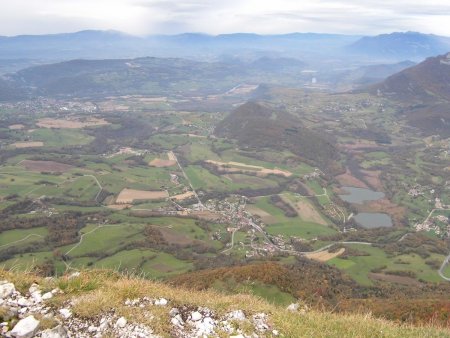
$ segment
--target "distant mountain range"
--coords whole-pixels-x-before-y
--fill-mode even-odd
[[[408,32],[404,33],[396,33],[386,34],[370,37],[364,37],[353,43],[346,48],[349,52],[374,58],[378,58],[396,60],[420,60],[427,57],[442,54],[450,51],[450,38],[441,36],[427,34],[423,34],[415,32]]]
[[[281,35],[231,34],[213,36],[204,34],[190,33],[175,35],[156,35],[144,37],[133,36],[114,31],[83,31],[75,33],[44,35],[27,35],[11,37],[0,37],[0,59],[27,58],[54,60],[65,60],[79,58],[131,58],[147,56],[164,57],[185,57],[207,60],[216,59],[221,55],[246,55],[250,51],[256,54],[256,58],[268,53],[280,53],[287,57],[289,53],[300,51],[311,54],[324,54],[343,47],[357,40],[360,36],[352,36],[328,34],[298,33]]]
[[[252,60],[265,56],[294,57],[311,62],[339,58],[348,60],[349,56],[355,59],[389,60],[390,62],[407,60],[420,61],[425,57],[438,55],[450,51],[450,38],[411,32],[386,34],[372,37],[364,37],[356,35],[297,33],[278,35],[265,35],[238,33],[213,36],[204,34],[190,33],[175,35],[155,35],[144,37],[134,36],[115,31],[102,31],[88,30],[74,33],[43,35],[26,35],[10,37],[0,37],[0,59],[29,59],[54,62],[79,58],[87,59],[116,58],[133,58],[147,56],[193,58],[199,60],[220,60],[225,57],[238,57],[242,59]]]

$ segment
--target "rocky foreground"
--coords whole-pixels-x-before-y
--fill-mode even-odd
[[[124,276],[116,272],[105,270],[86,271],[56,278],[44,278],[31,274],[5,271],[0,269],[0,337],[27,338],[37,337],[48,338],[85,337],[122,337],[126,338],[137,337],[232,337],[237,338],[252,337],[403,337],[450,337],[450,329],[429,326],[415,327],[373,318],[369,315],[342,315],[310,310],[304,304],[298,303],[292,304],[287,308],[276,306],[251,295],[228,295],[210,291],[193,291],[143,279],[133,276]]]
[[[132,317],[119,316],[114,310],[99,314],[92,318],[81,318],[74,315],[72,308],[77,302],[76,298],[63,303],[61,307],[55,307],[49,301],[56,296],[65,294],[59,287],[44,293],[39,284],[33,283],[25,294],[21,294],[12,283],[5,280],[0,282],[0,317],[4,320],[1,324],[1,333],[3,337],[26,338],[36,337],[47,338],[90,337],[150,337],[160,337],[147,325],[136,323]],[[135,308],[143,309],[154,307],[170,307],[167,319],[171,325],[171,337],[206,337],[226,334],[230,337],[238,338],[253,337],[280,336],[279,331],[270,326],[268,315],[264,313],[258,313],[248,316],[241,310],[235,310],[219,316],[212,310],[206,307],[197,307],[187,306],[175,307],[171,306],[171,301],[165,298],[156,298],[145,297],[133,299],[126,299],[123,305],[131,310]],[[246,334],[234,324],[237,322],[243,323],[254,332]],[[68,278],[78,277],[77,273]],[[297,310],[296,306],[292,304],[291,308]]]

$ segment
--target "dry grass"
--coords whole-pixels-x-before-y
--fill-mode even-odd
[[[349,170],[347,169],[346,173],[336,176],[336,178],[341,186],[349,186],[361,188],[368,188],[367,184],[366,184],[357,178],[353,176]]]
[[[37,315],[35,316],[40,322],[39,326],[40,330],[42,330],[51,329],[57,326],[58,326],[59,323],[55,318],[43,315]]]
[[[14,282],[18,286],[29,287],[34,281],[42,285],[50,284],[63,286],[66,294],[54,298],[66,300],[71,297],[75,302],[74,314],[84,317],[95,317],[104,312],[114,309],[116,313],[123,315],[133,321],[149,325],[157,333],[165,337],[170,337],[170,328],[168,312],[172,306],[186,306],[194,308],[198,306],[205,306],[215,311],[218,316],[222,315],[229,311],[241,309],[249,316],[256,313],[263,312],[269,315],[270,323],[286,337],[450,337],[450,330],[429,326],[416,327],[409,325],[401,325],[388,321],[374,318],[368,314],[356,314],[348,315],[314,311],[303,314],[290,312],[282,308],[268,303],[254,296],[240,294],[231,296],[222,294],[212,291],[193,291],[169,286],[162,283],[145,280],[135,276],[121,276],[117,273],[105,270],[83,271],[80,276],[70,279],[66,277],[48,280],[28,274],[22,274],[0,271],[0,278]],[[127,298],[131,299],[145,296],[155,298],[163,297],[170,300],[171,306],[165,307],[148,306],[143,308],[127,307],[123,304]],[[242,329],[246,330],[243,324]]]

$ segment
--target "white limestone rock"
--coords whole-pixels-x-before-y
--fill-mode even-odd
[[[41,300],[47,300],[52,298],[54,294],[52,292],[48,292],[44,294],[43,294],[41,298],[43,299]]]
[[[59,325],[54,328],[45,330],[40,333],[41,334],[41,338],[67,338],[68,336],[66,329],[61,325]]]
[[[29,291],[29,292],[32,296],[33,293],[38,292],[40,293],[41,292],[40,289],[39,285],[35,283],[34,283],[30,286]]]
[[[172,317],[177,316],[175,315],[179,314],[179,310],[177,308],[173,308],[169,311],[169,315]]]
[[[11,332],[12,337],[17,338],[30,338],[34,336],[38,330],[40,322],[34,318],[35,317],[31,315],[19,321]]]
[[[227,319],[232,320],[242,321],[246,319],[246,317],[243,311],[241,310],[236,310],[227,314]]]
[[[7,282],[0,285],[0,298],[4,299],[9,297],[16,291],[15,287],[13,283],[12,283]]]
[[[197,311],[195,311],[191,313],[191,317],[190,315],[192,321],[198,321],[202,319],[203,317],[201,313]]]
[[[291,304],[287,307],[288,312],[289,311],[295,312],[299,310],[300,304],[298,303],[293,303]]]
[[[19,305],[21,307],[27,307],[31,305],[31,302],[27,299],[24,297],[22,297],[17,300],[17,305]]]
[[[200,335],[204,335],[208,336],[213,334],[216,326],[216,322],[211,318],[209,317],[205,317],[201,322],[197,322],[196,324],[198,332],[197,330],[197,333]]]
[[[127,322],[126,318],[124,317],[120,317],[117,321],[115,325],[116,327],[123,328],[126,326]]]
[[[182,327],[184,326],[184,322],[180,314],[176,314],[171,320],[172,325],[176,326],[181,328]]]
[[[161,299],[157,299],[155,302],[155,305],[160,306],[164,306],[168,304],[168,300],[167,300],[164,298],[159,298]]]
[[[32,298],[35,303],[39,303],[42,302],[42,295],[40,291],[36,291],[31,294],[31,296]]]
[[[66,308],[63,308],[59,310],[59,312],[65,320],[66,319],[71,318],[72,314],[71,310]]]

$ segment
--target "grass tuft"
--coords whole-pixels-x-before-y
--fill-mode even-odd
[[[431,325],[415,326],[404,324],[398,324],[385,320],[373,318],[370,314],[337,314],[316,310],[310,311],[305,314],[288,312],[285,308],[267,302],[257,297],[249,295],[227,295],[212,291],[194,291],[181,288],[175,288],[165,284],[141,279],[134,275],[120,276],[117,272],[104,270],[94,271],[82,271],[80,276],[72,278],[65,276],[55,279],[45,279],[34,276],[29,273],[25,274],[0,270],[0,278],[8,280],[24,288],[29,287],[34,281],[45,287],[58,286],[63,290],[64,294],[56,296],[49,301],[53,305],[60,305],[69,300],[73,301],[73,311],[74,315],[85,318],[93,318],[107,312],[114,311],[117,315],[124,316],[130,321],[147,325],[162,337],[170,337],[170,317],[168,312],[172,306],[185,306],[189,308],[208,307],[219,317],[227,312],[240,309],[244,311],[249,319],[253,314],[263,312],[270,316],[269,323],[286,337],[413,337],[450,337],[450,330]],[[170,301],[169,306],[161,307],[150,305],[143,307],[129,307],[124,304],[126,299],[140,298],[146,296],[152,298],[165,298]],[[235,323],[245,332],[251,329],[244,323]],[[53,323],[48,323],[49,328]]]

